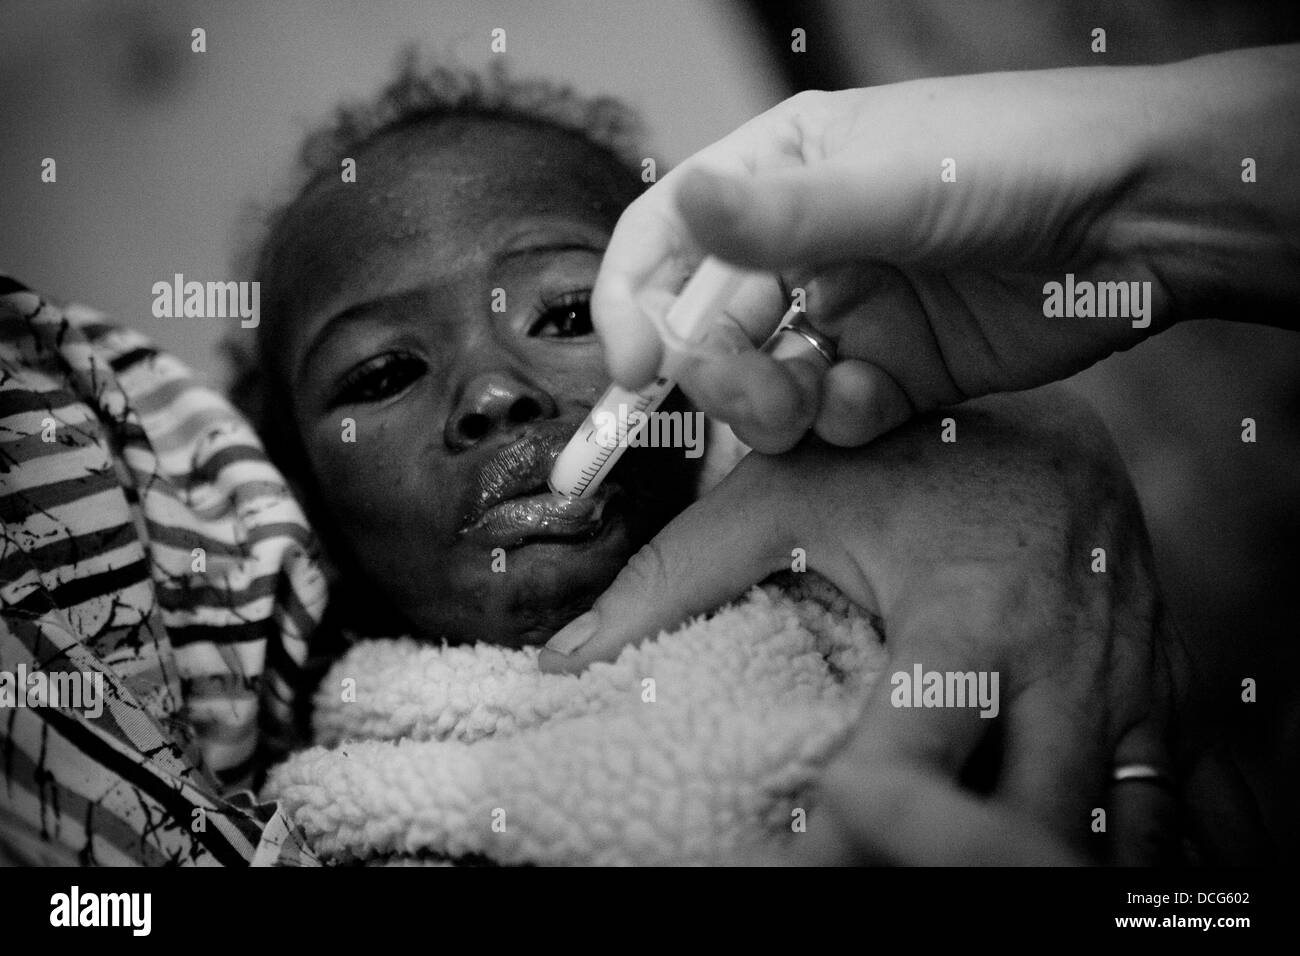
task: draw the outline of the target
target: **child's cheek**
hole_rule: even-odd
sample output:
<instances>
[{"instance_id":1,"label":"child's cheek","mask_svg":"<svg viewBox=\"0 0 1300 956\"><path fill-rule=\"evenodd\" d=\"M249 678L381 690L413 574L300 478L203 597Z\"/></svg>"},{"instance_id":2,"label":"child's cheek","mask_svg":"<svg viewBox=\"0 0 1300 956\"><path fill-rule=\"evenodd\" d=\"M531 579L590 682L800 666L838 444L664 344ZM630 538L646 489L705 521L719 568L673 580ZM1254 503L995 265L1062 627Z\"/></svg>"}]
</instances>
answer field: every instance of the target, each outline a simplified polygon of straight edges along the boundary
<instances>
[{"instance_id":1,"label":"child's cheek","mask_svg":"<svg viewBox=\"0 0 1300 956\"><path fill-rule=\"evenodd\" d=\"M449 488L443 483L445 502L431 490L438 486L437 462L421 463L428 450L418 436L405 435L390 422L341 411L336 420L318 423L311 429L309 454L321 495L339 526L367 528L374 522L400 523L408 528L414 525L439 524L439 514L450 509Z\"/></svg>"}]
</instances>

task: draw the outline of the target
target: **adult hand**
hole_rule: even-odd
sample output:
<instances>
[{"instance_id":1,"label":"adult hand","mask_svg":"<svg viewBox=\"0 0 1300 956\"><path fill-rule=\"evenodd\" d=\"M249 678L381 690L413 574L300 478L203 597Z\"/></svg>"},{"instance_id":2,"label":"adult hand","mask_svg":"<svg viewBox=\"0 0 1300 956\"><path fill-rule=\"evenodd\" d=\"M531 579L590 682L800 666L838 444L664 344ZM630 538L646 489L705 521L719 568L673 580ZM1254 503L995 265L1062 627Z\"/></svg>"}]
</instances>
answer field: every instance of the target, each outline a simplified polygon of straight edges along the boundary
<instances>
[{"instance_id":1,"label":"adult hand","mask_svg":"<svg viewBox=\"0 0 1300 956\"><path fill-rule=\"evenodd\" d=\"M873 858L919 862L1061 862L1098 855L1124 819L1122 841L1146 836L1155 812L1116 808L1109 838L1094 835L1092 810L1126 794L1106 794L1112 762L1168 765L1163 734L1165 692L1153 621L1156 601L1141 518L1129 483L1103 428L1061 396L990 397L954 410L958 441L945 444L937 417L924 417L867 447L841 450L811 439L784 456L749 455L719 486L679 516L637 554L589 613L555 636L554 643L571 652L542 651L543 670L572 671L615 657L623 646L715 608L774 572L790 569L793 549L804 548L808 566L881 619L890 661L867 701L857 737L827 776L825 829L810 825L809 853L848 847ZM990 721L971 709L892 707L890 673L928 670L998 672L1001 714ZM995 726L1002 735L1004 754L989 802L956 785L960 774ZM1093 571L1097 547L1105 550L1106 571Z\"/></svg>"},{"instance_id":2,"label":"adult hand","mask_svg":"<svg viewBox=\"0 0 1300 956\"><path fill-rule=\"evenodd\" d=\"M762 452L786 451L810 429L832 444L861 445L920 411L992 392L1027 388L1060 379L1178 320L1249 308L1248 319L1293 325L1300 284L1300 181L1286 174L1300 114L1300 46L1237 51L1166 66L1008 73L926 80L860 90L804 93L785 101L684 162L628 208L613 234L593 294L593 313L616 382L636 389L655 375L662 353L648 313L663 309L706 252L770 275L756 277L737 295L711 349L679 375L679 384L696 405ZM787 290L803 289L810 323L838 344L839 362L826 372L802 359L781 363L755 351L788 306L769 273L778 272ZM1075 293L1089 282L1109 317L1080 316ZM1060 283L1062 318L1045 315L1050 282ZM1244 158L1258 173L1245 182Z\"/></svg>"}]
</instances>

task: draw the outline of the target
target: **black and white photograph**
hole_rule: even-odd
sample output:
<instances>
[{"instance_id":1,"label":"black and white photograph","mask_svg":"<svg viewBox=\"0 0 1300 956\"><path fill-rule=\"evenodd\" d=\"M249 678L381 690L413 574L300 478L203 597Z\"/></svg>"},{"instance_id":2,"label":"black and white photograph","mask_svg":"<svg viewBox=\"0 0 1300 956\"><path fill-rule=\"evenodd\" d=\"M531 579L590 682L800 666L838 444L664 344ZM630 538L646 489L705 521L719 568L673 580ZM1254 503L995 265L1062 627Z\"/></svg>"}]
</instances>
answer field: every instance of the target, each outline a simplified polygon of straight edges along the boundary
<instances>
[{"instance_id":1,"label":"black and white photograph","mask_svg":"<svg viewBox=\"0 0 1300 956\"><path fill-rule=\"evenodd\" d=\"M732 868L759 886L790 868L899 867L1028 892L1086 870L1110 887L1073 917L1116 938L1151 927L1230 935L1261 926L1246 879L1300 856L1300 6L1235 0L606 0L4 0L0 19L0 886L42 882L21 924L148 937L188 878L112 883L123 868L328 868L348 886L418 887L492 886L520 867Z\"/></svg>"}]
</instances>

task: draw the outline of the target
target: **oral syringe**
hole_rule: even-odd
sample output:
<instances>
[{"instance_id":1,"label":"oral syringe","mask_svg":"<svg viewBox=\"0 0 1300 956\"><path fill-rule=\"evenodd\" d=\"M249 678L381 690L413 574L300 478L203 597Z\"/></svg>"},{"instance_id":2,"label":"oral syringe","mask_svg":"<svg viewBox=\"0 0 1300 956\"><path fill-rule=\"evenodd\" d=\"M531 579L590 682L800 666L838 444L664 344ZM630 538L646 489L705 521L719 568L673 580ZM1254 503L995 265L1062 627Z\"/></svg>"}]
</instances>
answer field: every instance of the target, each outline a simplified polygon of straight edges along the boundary
<instances>
[{"instance_id":1,"label":"oral syringe","mask_svg":"<svg viewBox=\"0 0 1300 956\"><path fill-rule=\"evenodd\" d=\"M547 483L553 492L572 498L593 495L623 454L649 422L650 416L675 388L675 375L684 360L697 350L707 334L709 321L726 307L748 274L709 256L703 260L665 314L651 314L663 346L663 357L656 380L637 392L612 384L557 458ZM786 336L774 358L791 358L797 350L813 348L797 336ZM779 324L784 325L796 313L793 308Z\"/></svg>"}]
</instances>

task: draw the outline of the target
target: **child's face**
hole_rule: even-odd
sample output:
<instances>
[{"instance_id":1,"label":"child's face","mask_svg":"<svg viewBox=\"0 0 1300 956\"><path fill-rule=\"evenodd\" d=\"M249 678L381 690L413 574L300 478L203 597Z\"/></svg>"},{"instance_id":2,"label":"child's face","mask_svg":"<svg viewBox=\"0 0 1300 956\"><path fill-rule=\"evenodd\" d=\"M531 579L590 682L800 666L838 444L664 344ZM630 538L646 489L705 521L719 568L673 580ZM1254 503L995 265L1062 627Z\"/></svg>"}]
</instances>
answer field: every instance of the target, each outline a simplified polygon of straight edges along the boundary
<instances>
[{"instance_id":1,"label":"child's face","mask_svg":"<svg viewBox=\"0 0 1300 956\"><path fill-rule=\"evenodd\" d=\"M332 543L421 637L517 644L539 642L589 605L633 553L690 501L696 465L678 449L630 451L595 500L566 503L545 492L551 461L609 383L600 348L585 306L610 230L639 187L629 172L576 136L542 126L476 118L458 118L386 133L356 153L356 183L318 182L299 199L274 238L262 289L277 318L262 339L288 401L283 414L302 442L315 519ZM355 441L346 441L344 419L355 422Z\"/></svg>"}]
</instances>

